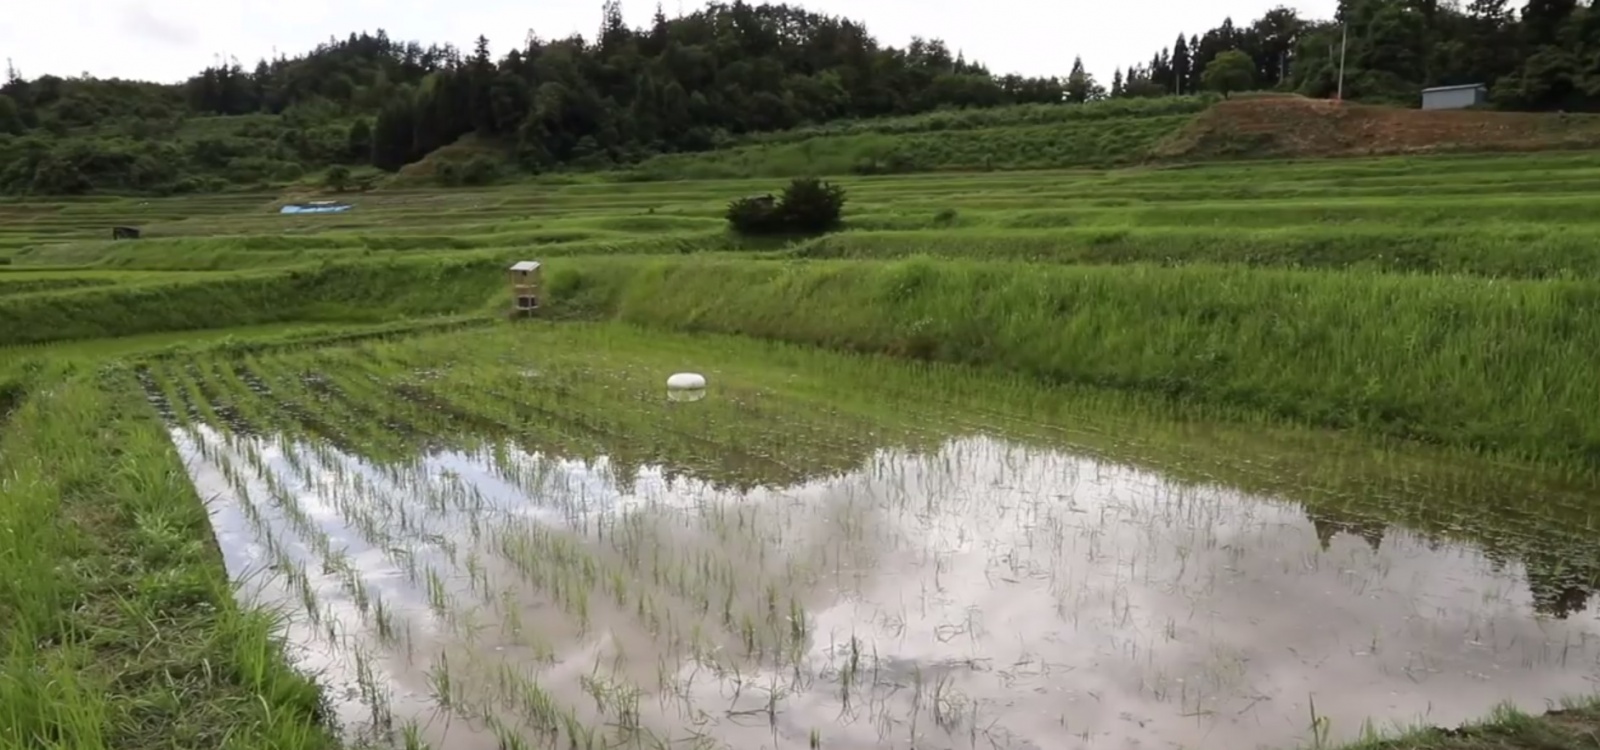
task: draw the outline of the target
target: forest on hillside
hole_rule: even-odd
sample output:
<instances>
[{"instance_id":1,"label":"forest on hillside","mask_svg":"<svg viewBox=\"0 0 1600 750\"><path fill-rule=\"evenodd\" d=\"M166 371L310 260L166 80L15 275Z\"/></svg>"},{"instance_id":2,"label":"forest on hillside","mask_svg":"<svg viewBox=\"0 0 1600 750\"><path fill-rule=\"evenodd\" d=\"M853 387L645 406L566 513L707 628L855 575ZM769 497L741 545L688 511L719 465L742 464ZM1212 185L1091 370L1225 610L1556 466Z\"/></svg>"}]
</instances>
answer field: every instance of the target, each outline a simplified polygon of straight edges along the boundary
<instances>
[{"instance_id":1,"label":"forest on hillside","mask_svg":"<svg viewBox=\"0 0 1600 750\"><path fill-rule=\"evenodd\" d=\"M1077 60L1060 76L997 75L938 40L915 39L903 49L880 44L861 23L788 5L714 4L674 19L658 11L646 29L624 25L619 0L606 0L596 35L544 40L530 32L521 45L496 60L481 36L473 50L391 39L381 31L331 41L299 56L259 61L249 70L235 60L205 68L182 85L25 75L13 66L0 90L0 193L70 194L99 189L177 192L292 181L323 168L396 170L470 134L488 148L453 179L482 182L509 165L526 172L623 166L655 154L712 149L752 134L827 122L1021 104L1082 105L1099 99L1157 97L1214 89L1275 88L1321 97L1335 92L1340 34L1348 33L1345 98L1410 104L1424 85L1490 82L1495 105L1513 109L1595 111L1600 101L1600 9L1571 0L1532 0L1517 13L1505 0L1474 0L1464 8L1429 0L1342 0L1334 20L1306 20L1281 7L1242 27L1228 19L1216 28L1186 37L1102 83Z\"/></svg>"},{"instance_id":2,"label":"forest on hillside","mask_svg":"<svg viewBox=\"0 0 1600 750\"><path fill-rule=\"evenodd\" d=\"M1345 45L1344 98L1363 101L1414 106L1423 87L1476 83L1490 86L1492 103L1499 108L1523 111L1600 111L1600 7L1571 0L1531 0L1519 5L1506 0L1471 0L1465 5L1437 0L1340 0L1334 19L1306 20L1282 6L1241 27L1230 18L1202 34L1183 36L1145 62L1129 67L1125 75L1119 70L1109 94L1135 96L1199 91L1203 86L1205 65L1223 51L1240 50L1253 62L1252 86L1294 91L1314 98L1336 95L1341 42Z\"/></svg>"}]
</instances>

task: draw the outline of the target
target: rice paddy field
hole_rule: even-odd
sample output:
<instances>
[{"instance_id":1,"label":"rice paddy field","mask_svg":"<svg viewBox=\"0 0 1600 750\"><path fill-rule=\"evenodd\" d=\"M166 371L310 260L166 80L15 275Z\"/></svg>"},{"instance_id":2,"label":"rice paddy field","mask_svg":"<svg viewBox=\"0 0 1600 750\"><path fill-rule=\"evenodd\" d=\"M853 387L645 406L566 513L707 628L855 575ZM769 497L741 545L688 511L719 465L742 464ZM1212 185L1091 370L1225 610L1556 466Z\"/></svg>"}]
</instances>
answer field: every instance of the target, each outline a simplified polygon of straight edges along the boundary
<instances>
[{"instance_id":1,"label":"rice paddy field","mask_svg":"<svg viewBox=\"0 0 1600 750\"><path fill-rule=\"evenodd\" d=\"M1589 207L1600 184L1600 154L1573 152L847 178L846 230L822 237L755 241L726 234L720 213L731 198L779 189L782 181L571 179L476 190L385 190L349 196L349 213L286 217L275 194L15 200L0 206L0 748L784 748L1597 748L1600 664L1600 401L1590 383L1600 367L1600 226ZM508 321L507 264L544 263L541 314ZM705 391L668 392L675 372L703 373ZM142 240L111 241L110 226L140 226Z\"/></svg>"}]
</instances>

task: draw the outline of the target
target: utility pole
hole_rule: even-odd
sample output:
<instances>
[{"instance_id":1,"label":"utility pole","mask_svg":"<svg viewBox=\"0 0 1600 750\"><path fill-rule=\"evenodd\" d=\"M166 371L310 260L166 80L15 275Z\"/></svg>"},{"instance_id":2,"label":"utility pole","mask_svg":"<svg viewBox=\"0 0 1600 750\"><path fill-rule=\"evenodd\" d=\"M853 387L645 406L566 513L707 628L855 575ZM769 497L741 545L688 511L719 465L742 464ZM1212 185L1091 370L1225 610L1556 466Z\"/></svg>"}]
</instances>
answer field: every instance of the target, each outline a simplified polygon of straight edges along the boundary
<instances>
[{"instance_id":1,"label":"utility pole","mask_svg":"<svg viewBox=\"0 0 1600 750\"><path fill-rule=\"evenodd\" d=\"M1338 78L1337 93L1336 100L1342 102L1343 87L1346 53L1348 27L1347 22L1342 25Z\"/></svg>"}]
</instances>

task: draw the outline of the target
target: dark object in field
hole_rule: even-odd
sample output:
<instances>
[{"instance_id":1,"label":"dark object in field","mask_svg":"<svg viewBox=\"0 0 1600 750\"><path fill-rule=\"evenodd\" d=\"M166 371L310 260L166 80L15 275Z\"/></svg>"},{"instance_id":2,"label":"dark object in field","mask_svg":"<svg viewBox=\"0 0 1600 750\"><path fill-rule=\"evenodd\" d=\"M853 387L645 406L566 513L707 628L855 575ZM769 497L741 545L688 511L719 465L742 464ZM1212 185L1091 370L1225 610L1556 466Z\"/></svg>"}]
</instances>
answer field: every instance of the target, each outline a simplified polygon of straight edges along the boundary
<instances>
[{"instance_id":1,"label":"dark object in field","mask_svg":"<svg viewBox=\"0 0 1600 750\"><path fill-rule=\"evenodd\" d=\"M511 285L512 299L511 317L534 315L538 309L542 283L542 267L538 261L521 261L511 265L508 271Z\"/></svg>"},{"instance_id":2,"label":"dark object in field","mask_svg":"<svg viewBox=\"0 0 1600 750\"><path fill-rule=\"evenodd\" d=\"M135 239L140 239L142 233L138 228L122 226L112 227L112 237L114 240Z\"/></svg>"},{"instance_id":3,"label":"dark object in field","mask_svg":"<svg viewBox=\"0 0 1600 750\"><path fill-rule=\"evenodd\" d=\"M729 204L725 217L733 230L745 235L815 234L833 230L840 225L845 197L843 189L816 178L796 178L776 200L772 195L752 196L735 200Z\"/></svg>"}]
</instances>

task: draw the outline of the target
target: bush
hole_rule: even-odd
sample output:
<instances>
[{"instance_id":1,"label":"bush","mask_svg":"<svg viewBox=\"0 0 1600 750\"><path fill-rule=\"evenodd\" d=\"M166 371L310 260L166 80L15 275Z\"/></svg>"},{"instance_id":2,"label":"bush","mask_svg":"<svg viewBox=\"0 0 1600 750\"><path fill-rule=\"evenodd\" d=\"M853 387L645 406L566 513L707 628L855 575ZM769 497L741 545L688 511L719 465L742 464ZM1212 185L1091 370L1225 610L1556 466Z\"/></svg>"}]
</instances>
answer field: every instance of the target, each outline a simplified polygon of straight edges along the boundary
<instances>
[{"instance_id":1,"label":"bush","mask_svg":"<svg viewBox=\"0 0 1600 750\"><path fill-rule=\"evenodd\" d=\"M343 165L334 165L327 170L324 179L324 183L326 187L337 192L344 192L349 186L351 179L351 172L349 168Z\"/></svg>"},{"instance_id":2,"label":"bush","mask_svg":"<svg viewBox=\"0 0 1600 750\"><path fill-rule=\"evenodd\" d=\"M459 175L460 182L465 185L476 186L487 185L497 181L499 174L499 167L495 160L485 155L479 154L466 161L461 167Z\"/></svg>"},{"instance_id":3,"label":"bush","mask_svg":"<svg viewBox=\"0 0 1600 750\"><path fill-rule=\"evenodd\" d=\"M770 195L741 198L730 203L726 216L731 228L738 233L748 235L821 233L837 228L841 221L845 197L844 189L816 178L796 178L784 190L781 196L775 199Z\"/></svg>"},{"instance_id":4,"label":"bush","mask_svg":"<svg viewBox=\"0 0 1600 750\"><path fill-rule=\"evenodd\" d=\"M726 216L731 228L740 234L753 235L779 233L783 231L783 223L779 208L774 197L770 195L740 198L730 203Z\"/></svg>"},{"instance_id":5,"label":"bush","mask_svg":"<svg viewBox=\"0 0 1600 750\"><path fill-rule=\"evenodd\" d=\"M845 200L844 189L815 178L797 178L784 191L779 202L779 210L785 222L791 229L802 232L823 232L836 228L840 223Z\"/></svg>"}]
</instances>

